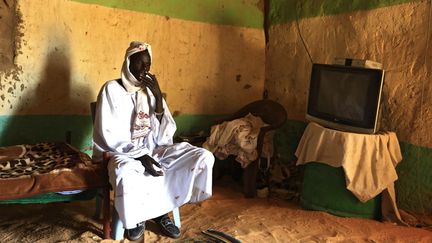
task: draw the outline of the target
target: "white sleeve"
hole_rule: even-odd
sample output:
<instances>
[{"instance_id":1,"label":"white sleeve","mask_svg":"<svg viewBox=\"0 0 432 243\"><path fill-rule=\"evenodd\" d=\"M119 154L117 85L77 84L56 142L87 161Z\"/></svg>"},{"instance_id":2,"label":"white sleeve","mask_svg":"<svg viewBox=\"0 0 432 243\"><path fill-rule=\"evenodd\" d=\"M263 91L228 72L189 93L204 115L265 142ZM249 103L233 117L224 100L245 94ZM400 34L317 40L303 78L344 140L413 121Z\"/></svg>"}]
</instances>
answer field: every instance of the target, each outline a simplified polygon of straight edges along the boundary
<instances>
[{"instance_id":1,"label":"white sleeve","mask_svg":"<svg viewBox=\"0 0 432 243\"><path fill-rule=\"evenodd\" d=\"M152 123L153 139L154 143L158 145L169 145L173 144L173 137L175 133L176 129L176 124L170 112L165 100L163 98L163 105L164 113L160 122L159 121L155 115L151 115Z\"/></svg>"}]
</instances>

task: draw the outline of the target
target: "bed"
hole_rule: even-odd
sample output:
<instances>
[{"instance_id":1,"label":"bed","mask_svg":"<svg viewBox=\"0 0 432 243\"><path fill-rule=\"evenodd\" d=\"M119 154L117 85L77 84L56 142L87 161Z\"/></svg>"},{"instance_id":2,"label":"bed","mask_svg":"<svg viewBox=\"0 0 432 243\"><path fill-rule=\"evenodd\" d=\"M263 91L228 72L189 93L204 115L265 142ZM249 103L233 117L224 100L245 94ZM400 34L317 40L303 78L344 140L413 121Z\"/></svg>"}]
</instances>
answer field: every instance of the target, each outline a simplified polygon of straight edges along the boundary
<instances>
[{"instance_id":1,"label":"bed","mask_svg":"<svg viewBox=\"0 0 432 243\"><path fill-rule=\"evenodd\" d=\"M71 201L94 198L98 192L102 192L104 204L103 219L103 224L104 238L109 238L109 185L107 176L106 165L101 162L95 162L86 154L82 152L65 142L45 142L47 143L23 144L4 147L0 147L0 204L31 203L44 203L64 201ZM96 210L100 212L100 207Z\"/></svg>"}]
</instances>

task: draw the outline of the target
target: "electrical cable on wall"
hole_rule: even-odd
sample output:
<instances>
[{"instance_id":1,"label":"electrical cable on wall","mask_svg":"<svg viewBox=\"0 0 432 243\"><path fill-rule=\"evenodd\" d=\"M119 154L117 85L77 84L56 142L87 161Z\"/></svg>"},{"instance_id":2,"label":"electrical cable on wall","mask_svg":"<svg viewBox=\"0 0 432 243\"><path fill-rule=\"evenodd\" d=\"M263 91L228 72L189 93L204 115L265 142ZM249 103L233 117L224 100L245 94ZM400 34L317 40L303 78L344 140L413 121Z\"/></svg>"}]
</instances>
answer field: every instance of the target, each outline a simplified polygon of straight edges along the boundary
<instances>
[{"instance_id":1,"label":"electrical cable on wall","mask_svg":"<svg viewBox=\"0 0 432 243\"><path fill-rule=\"evenodd\" d=\"M432 0L430 0L429 3L429 7L428 22L426 39L424 57L424 61L425 67L427 67L426 63L428 62L428 53L430 37L431 18L432 10ZM424 121L423 115L423 111L424 93L424 88L425 84L424 79L422 79L421 84L421 91L420 110L420 121ZM418 140L419 144L423 144L421 142L421 138L418 134ZM429 141L428 138L427 141Z\"/></svg>"},{"instance_id":2,"label":"electrical cable on wall","mask_svg":"<svg viewBox=\"0 0 432 243\"><path fill-rule=\"evenodd\" d=\"M301 0L298 0L296 3L296 9L295 13L296 19L296 25L297 31L304 47L307 53L310 60L311 64L313 64L313 60L305 42L305 41L301 33L299 25L299 21L298 10L300 9L301 11L301 4L299 9L298 7Z\"/></svg>"},{"instance_id":3,"label":"electrical cable on wall","mask_svg":"<svg viewBox=\"0 0 432 243\"><path fill-rule=\"evenodd\" d=\"M430 33L431 27L432 5L432 0L430 0L429 3L429 9L427 31L425 47L424 58L424 63L425 67L427 67L428 57L427 59L428 55L429 44L431 32ZM421 82L420 107L420 121L424 124L423 110L425 82L423 78ZM426 214L423 202L421 199L423 199L422 194L418 191L420 190L416 190L421 208L423 214ZM418 142L420 146L422 145L421 141L422 141L420 134L420 132L417 132L417 136ZM418 163L415 164L419 167L415 169L417 178L419 178L419 173L420 167ZM426 142L429 142L429 134L427 133L422 133L422 136L426 136ZM419 149L417 149L417 161L419 161L420 157L419 153ZM427 74L427 69L426 72Z\"/></svg>"}]
</instances>

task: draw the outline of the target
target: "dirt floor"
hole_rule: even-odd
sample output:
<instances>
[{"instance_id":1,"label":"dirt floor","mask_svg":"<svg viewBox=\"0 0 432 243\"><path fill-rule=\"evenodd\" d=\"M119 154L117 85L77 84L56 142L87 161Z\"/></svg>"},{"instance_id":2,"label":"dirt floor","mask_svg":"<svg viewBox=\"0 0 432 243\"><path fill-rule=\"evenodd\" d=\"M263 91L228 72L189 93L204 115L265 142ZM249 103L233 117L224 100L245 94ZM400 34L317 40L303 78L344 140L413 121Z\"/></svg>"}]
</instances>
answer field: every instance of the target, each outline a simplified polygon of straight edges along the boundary
<instances>
[{"instance_id":1,"label":"dirt floor","mask_svg":"<svg viewBox=\"0 0 432 243\"><path fill-rule=\"evenodd\" d=\"M201 231L210 228L216 229L231 234L243 242L407 242L432 242L432 231L423 229L404 227L376 221L363 219L337 217L323 212L313 211L305 211L295 203L275 198L271 199L247 199L242 196L238 187L227 184L220 183L214 187L214 195L211 199L199 204L181 206L182 238L176 241L159 235L156 227L149 222L145 235L146 242L204 242ZM102 233L100 221L92 219L96 202L92 201L38 205L0 205L0 243L13 242L101 242L107 243L115 241L101 239ZM120 242L130 242L125 239Z\"/></svg>"}]
</instances>

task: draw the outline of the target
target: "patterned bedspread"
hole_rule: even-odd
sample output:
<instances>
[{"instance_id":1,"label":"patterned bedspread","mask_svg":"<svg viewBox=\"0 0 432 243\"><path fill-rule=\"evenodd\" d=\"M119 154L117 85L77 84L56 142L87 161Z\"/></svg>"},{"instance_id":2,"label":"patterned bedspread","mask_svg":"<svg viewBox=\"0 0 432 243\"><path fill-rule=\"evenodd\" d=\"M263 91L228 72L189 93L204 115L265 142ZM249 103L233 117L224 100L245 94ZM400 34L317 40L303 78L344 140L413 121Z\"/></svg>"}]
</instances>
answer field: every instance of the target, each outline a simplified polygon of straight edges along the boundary
<instances>
[{"instance_id":1,"label":"patterned bedspread","mask_svg":"<svg viewBox=\"0 0 432 243\"><path fill-rule=\"evenodd\" d=\"M77 166L81 166L91 165L91 159L85 154L65 143L40 143L36 144L30 144L13 146L0 148L0 179L13 178L38 174L42 174L60 170L69 170Z\"/></svg>"},{"instance_id":2,"label":"patterned bedspread","mask_svg":"<svg viewBox=\"0 0 432 243\"><path fill-rule=\"evenodd\" d=\"M12 199L21 197L25 197L42 193L59 191L83 189L102 186L107 184L105 166L100 163L93 163L89 156L66 143L39 143L35 144L27 144L4 147L0 147L0 199Z\"/></svg>"}]
</instances>

